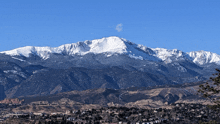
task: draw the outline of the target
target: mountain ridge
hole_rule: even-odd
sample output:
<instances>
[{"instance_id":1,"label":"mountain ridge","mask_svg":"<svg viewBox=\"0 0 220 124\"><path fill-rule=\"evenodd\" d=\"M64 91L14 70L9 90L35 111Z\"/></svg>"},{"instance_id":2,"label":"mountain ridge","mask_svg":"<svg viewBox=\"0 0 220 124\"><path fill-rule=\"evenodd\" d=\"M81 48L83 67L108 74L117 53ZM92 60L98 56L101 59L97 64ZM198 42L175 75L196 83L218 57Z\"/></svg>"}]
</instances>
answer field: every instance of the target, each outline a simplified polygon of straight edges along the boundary
<instances>
[{"instance_id":1,"label":"mountain ridge","mask_svg":"<svg viewBox=\"0 0 220 124\"><path fill-rule=\"evenodd\" d=\"M13 51L5 51L0 53L0 88L5 90L0 93L3 94L0 99L24 96L30 96L46 95L75 90L84 90L98 88L102 88L123 89L131 87L144 87L176 85L180 85L184 83L190 83L208 80L210 76L214 73L216 68L220 68L218 64L218 55L210 52L201 51L200 54L193 53L189 54L176 49L170 50L162 48L151 48L136 44L124 39L117 37L109 37L105 38L63 45L54 48L46 47L37 47L29 46L12 50ZM200 56L203 56L200 61Z\"/></svg>"},{"instance_id":2,"label":"mountain ridge","mask_svg":"<svg viewBox=\"0 0 220 124\"><path fill-rule=\"evenodd\" d=\"M207 51L200 51L184 52L180 50L174 49L170 50L163 48L151 48L138 44L136 44L125 39L114 36L110 36L112 37L105 37L100 39L96 39L91 41L87 40L83 42L79 42L70 44L65 44L58 47L40 47L28 46L22 47L7 51L4 51L0 52L1 53L12 56L19 56L30 57L30 54L39 56L41 59L46 60L51 57L51 54L56 54L74 56L76 55L83 56L87 54L105 54L106 57L109 57L113 55L122 54L128 55L131 58L143 60L157 61L161 61L166 63L170 63L173 61L177 60L186 59L192 61L197 64L202 65L209 63L214 63L220 65L220 55Z\"/></svg>"}]
</instances>

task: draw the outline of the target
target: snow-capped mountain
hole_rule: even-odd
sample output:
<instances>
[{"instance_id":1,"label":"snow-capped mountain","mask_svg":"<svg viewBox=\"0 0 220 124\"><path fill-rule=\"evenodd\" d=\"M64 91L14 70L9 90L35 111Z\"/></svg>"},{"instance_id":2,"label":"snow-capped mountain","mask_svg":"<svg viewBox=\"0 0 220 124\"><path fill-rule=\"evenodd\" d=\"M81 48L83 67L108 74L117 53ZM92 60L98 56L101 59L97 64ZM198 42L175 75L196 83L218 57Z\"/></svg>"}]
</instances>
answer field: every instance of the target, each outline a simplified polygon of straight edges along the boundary
<instances>
[{"instance_id":1,"label":"snow-capped mountain","mask_svg":"<svg viewBox=\"0 0 220 124\"><path fill-rule=\"evenodd\" d=\"M126 54L130 56L131 58L142 59L154 60L157 61L157 58L154 57L150 55L153 51L150 49L146 47L140 46L142 45L137 45L126 40L118 37L108 37L106 38L98 39L90 41L79 42L75 43L62 45L58 47L53 48L49 47L37 47L29 46L18 48L13 50L0 52L0 53L4 53L8 55L15 56L22 56L29 57L30 54L34 54L37 55L43 59L47 59L51 56L49 55L55 53L60 54L70 55L72 56L76 55L80 55L82 56L89 53L97 54L104 53L108 57L114 54Z\"/></svg>"},{"instance_id":2,"label":"snow-capped mountain","mask_svg":"<svg viewBox=\"0 0 220 124\"><path fill-rule=\"evenodd\" d=\"M89 53L98 54L105 54L107 58L108 57L118 54L123 54L127 55L131 58L143 60L158 61L163 61L166 63L171 63L172 61L181 60L188 59L186 60L191 60L195 63L202 65L208 63L213 63L220 64L220 56L215 53L214 53L203 51L192 52L186 53L176 49L170 50L169 50L162 48L151 48L141 45L133 43L125 39L113 36L112 37L108 37L100 39L96 39L91 41L87 40L88 41L74 43L70 44L60 45L62 46L51 48L53 47L40 47L28 46L15 49L9 51L5 51L1 52L0 53L5 53L3 54L14 56L22 56L29 57L30 54L36 55L40 57L45 60L49 58L51 54L55 53L64 55L68 55L72 56L77 55L83 56Z\"/></svg>"},{"instance_id":3,"label":"snow-capped mountain","mask_svg":"<svg viewBox=\"0 0 220 124\"><path fill-rule=\"evenodd\" d=\"M118 89L132 87L143 87L163 85L171 85L194 82L206 80L215 72L215 68L220 68L220 56L214 53L202 51L186 53L176 49L170 50L162 48L151 48L141 45L133 43L125 39L117 37L107 37L105 38L62 45L58 47L40 47L28 46L19 48L12 50L0 52L0 89L4 89L7 97L27 95L45 95L74 90L82 90L98 88L109 88Z\"/></svg>"},{"instance_id":4,"label":"snow-capped mountain","mask_svg":"<svg viewBox=\"0 0 220 124\"><path fill-rule=\"evenodd\" d=\"M214 63L220 65L220 55L218 55L218 54L207 51L206 51L200 50L202 51L190 52L189 51L188 55L193 58L193 62L194 62L201 65L209 63Z\"/></svg>"}]
</instances>

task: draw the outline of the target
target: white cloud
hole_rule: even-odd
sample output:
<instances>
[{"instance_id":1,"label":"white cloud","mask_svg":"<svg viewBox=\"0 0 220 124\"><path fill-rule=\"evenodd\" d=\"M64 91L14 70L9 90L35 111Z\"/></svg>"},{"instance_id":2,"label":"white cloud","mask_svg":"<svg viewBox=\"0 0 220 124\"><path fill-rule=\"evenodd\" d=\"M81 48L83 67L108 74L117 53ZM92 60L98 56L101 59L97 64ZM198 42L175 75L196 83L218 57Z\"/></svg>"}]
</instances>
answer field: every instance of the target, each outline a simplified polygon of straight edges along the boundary
<instances>
[{"instance_id":1,"label":"white cloud","mask_svg":"<svg viewBox=\"0 0 220 124\"><path fill-rule=\"evenodd\" d=\"M122 23L121 23L117 25L115 29L119 32L121 32L123 28L122 25L123 27Z\"/></svg>"}]
</instances>

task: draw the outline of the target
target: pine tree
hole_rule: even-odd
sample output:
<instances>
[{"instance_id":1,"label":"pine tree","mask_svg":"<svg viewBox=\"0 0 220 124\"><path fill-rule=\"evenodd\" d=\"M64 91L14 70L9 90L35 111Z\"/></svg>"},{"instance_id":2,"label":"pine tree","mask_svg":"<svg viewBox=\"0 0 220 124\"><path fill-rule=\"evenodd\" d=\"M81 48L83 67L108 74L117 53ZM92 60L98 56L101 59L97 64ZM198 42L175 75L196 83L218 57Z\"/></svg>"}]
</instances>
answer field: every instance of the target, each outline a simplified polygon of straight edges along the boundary
<instances>
[{"instance_id":1,"label":"pine tree","mask_svg":"<svg viewBox=\"0 0 220 124\"><path fill-rule=\"evenodd\" d=\"M213 84L211 84L207 82L205 84L201 84L199 87L201 88L197 91L202 94L202 96L206 98L211 100L211 101L215 103L215 107L220 107L220 97L216 96L220 93L220 70L218 69L216 69L217 73L213 74L214 77L210 77L210 78L213 82Z\"/></svg>"}]
</instances>

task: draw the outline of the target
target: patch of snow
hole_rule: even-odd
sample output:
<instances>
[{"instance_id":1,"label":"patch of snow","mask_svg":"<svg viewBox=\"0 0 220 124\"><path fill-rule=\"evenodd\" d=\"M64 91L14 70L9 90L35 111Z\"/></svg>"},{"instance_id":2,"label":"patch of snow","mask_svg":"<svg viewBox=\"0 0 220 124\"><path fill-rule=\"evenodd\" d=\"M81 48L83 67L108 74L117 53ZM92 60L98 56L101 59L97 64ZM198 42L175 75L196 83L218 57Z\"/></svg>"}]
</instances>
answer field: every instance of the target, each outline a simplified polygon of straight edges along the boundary
<instances>
[{"instance_id":1,"label":"patch of snow","mask_svg":"<svg viewBox=\"0 0 220 124\"><path fill-rule=\"evenodd\" d=\"M179 66L180 64L176 62L172 63L172 66Z\"/></svg>"},{"instance_id":2,"label":"patch of snow","mask_svg":"<svg viewBox=\"0 0 220 124\"><path fill-rule=\"evenodd\" d=\"M26 78L26 76L23 72L19 72L16 70L5 70L7 71L2 71L7 74L10 73L14 74L19 75L24 78Z\"/></svg>"},{"instance_id":3,"label":"patch of snow","mask_svg":"<svg viewBox=\"0 0 220 124\"><path fill-rule=\"evenodd\" d=\"M153 52L150 48L142 46L143 45L138 45L128 41L125 41L126 47L127 45L126 54L130 56L129 57L136 59L144 60L159 61L161 60L159 59L153 55Z\"/></svg>"},{"instance_id":4,"label":"patch of snow","mask_svg":"<svg viewBox=\"0 0 220 124\"><path fill-rule=\"evenodd\" d=\"M14 66L14 69L18 71L22 71L20 70L22 69L16 66Z\"/></svg>"},{"instance_id":5,"label":"patch of snow","mask_svg":"<svg viewBox=\"0 0 220 124\"><path fill-rule=\"evenodd\" d=\"M136 56L133 54L134 55L129 54L130 59L131 58L143 60L143 57L141 56Z\"/></svg>"},{"instance_id":6,"label":"patch of snow","mask_svg":"<svg viewBox=\"0 0 220 124\"><path fill-rule=\"evenodd\" d=\"M180 65L179 63L175 62L171 64L173 65L171 66L175 66L179 71L183 72L187 72L187 69Z\"/></svg>"},{"instance_id":7,"label":"patch of snow","mask_svg":"<svg viewBox=\"0 0 220 124\"><path fill-rule=\"evenodd\" d=\"M6 73L10 73L17 74L17 71L15 70L7 70L2 72Z\"/></svg>"},{"instance_id":8,"label":"patch of snow","mask_svg":"<svg viewBox=\"0 0 220 124\"><path fill-rule=\"evenodd\" d=\"M107 54L106 57L111 57L113 55L111 54Z\"/></svg>"},{"instance_id":9,"label":"patch of snow","mask_svg":"<svg viewBox=\"0 0 220 124\"><path fill-rule=\"evenodd\" d=\"M11 58L21 61L26 61L15 57L14 57Z\"/></svg>"},{"instance_id":10,"label":"patch of snow","mask_svg":"<svg viewBox=\"0 0 220 124\"><path fill-rule=\"evenodd\" d=\"M172 60L170 58L166 58L164 61L166 64L171 63L172 63Z\"/></svg>"},{"instance_id":11,"label":"patch of snow","mask_svg":"<svg viewBox=\"0 0 220 124\"><path fill-rule=\"evenodd\" d=\"M186 68L185 68L182 66L178 66L177 69L182 72L187 72Z\"/></svg>"},{"instance_id":12,"label":"patch of snow","mask_svg":"<svg viewBox=\"0 0 220 124\"><path fill-rule=\"evenodd\" d=\"M24 78L27 78L25 74L22 72L20 72L17 74Z\"/></svg>"}]
</instances>

